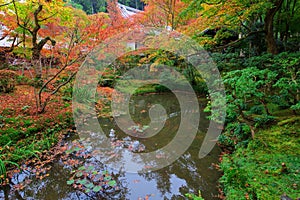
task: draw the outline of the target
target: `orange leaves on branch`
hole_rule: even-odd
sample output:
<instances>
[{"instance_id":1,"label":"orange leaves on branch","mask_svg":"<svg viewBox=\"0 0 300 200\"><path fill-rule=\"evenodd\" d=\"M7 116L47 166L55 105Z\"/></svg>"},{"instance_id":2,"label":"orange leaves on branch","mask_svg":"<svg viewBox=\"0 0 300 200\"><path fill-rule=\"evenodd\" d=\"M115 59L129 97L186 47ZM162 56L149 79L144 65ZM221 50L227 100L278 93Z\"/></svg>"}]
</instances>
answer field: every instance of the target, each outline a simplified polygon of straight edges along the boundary
<instances>
[{"instance_id":1,"label":"orange leaves on branch","mask_svg":"<svg viewBox=\"0 0 300 200\"><path fill-rule=\"evenodd\" d=\"M135 19L136 23L138 23L144 25L158 27L164 27L168 26L172 28L173 29L177 29L178 25L182 23L182 19L179 15L187 6L188 5L179 0L143 0L146 4L145 9L145 11L138 14L137 15Z\"/></svg>"}]
</instances>

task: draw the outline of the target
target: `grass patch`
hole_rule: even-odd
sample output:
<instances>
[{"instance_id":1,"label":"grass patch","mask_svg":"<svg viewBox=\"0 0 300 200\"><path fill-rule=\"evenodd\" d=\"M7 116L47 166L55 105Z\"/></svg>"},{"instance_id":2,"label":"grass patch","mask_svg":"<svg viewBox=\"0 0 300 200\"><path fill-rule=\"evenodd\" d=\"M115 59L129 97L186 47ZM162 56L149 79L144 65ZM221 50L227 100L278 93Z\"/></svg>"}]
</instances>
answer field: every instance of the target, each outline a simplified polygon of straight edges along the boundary
<instances>
[{"instance_id":1,"label":"grass patch","mask_svg":"<svg viewBox=\"0 0 300 200\"><path fill-rule=\"evenodd\" d=\"M49 149L58 142L60 136L62 131L68 128L72 125L72 113L67 112L63 115L58 115L55 117L46 119L40 118L34 121L23 117L13 118L2 116L3 127L0 131L0 169L0 185L2 181L3 182L6 176L6 172L12 167L14 167L18 164L32 157L39 157L40 153L41 152Z\"/></svg>"}]
</instances>

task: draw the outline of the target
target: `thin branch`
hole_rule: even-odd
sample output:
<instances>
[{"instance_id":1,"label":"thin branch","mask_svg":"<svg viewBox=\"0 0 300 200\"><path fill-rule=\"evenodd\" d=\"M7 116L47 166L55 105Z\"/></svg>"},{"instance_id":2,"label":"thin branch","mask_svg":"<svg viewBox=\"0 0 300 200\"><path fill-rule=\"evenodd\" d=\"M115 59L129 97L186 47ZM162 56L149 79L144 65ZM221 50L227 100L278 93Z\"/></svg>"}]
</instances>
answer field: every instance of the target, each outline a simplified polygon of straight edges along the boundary
<instances>
[{"instance_id":1,"label":"thin branch","mask_svg":"<svg viewBox=\"0 0 300 200\"><path fill-rule=\"evenodd\" d=\"M266 32L263 30L259 30L261 31L255 31L247 34L246 36L232 42L228 43L228 44L213 48L216 49L221 49L231 46L233 46L242 41L246 39L252 35L259 34L257 33L262 33Z\"/></svg>"},{"instance_id":2,"label":"thin branch","mask_svg":"<svg viewBox=\"0 0 300 200\"><path fill-rule=\"evenodd\" d=\"M57 12L45 18L38 20L38 22L42 22L47 20L53 17L57 14Z\"/></svg>"},{"instance_id":3,"label":"thin branch","mask_svg":"<svg viewBox=\"0 0 300 200\"><path fill-rule=\"evenodd\" d=\"M71 74L67 80L58 86L57 87L52 93L51 91L51 95L53 95L59 91L59 89L69 83L72 79L77 73L78 72L75 72Z\"/></svg>"},{"instance_id":4,"label":"thin branch","mask_svg":"<svg viewBox=\"0 0 300 200\"><path fill-rule=\"evenodd\" d=\"M16 0L13 0L12 3L13 3L16 16L18 26L19 26L24 29L30 32L32 36L33 33L30 29L24 26L20 23L20 21L17 8L15 1Z\"/></svg>"},{"instance_id":5,"label":"thin branch","mask_svg":"<svg viewBox=\"0 0 300 200\"><path fill-rule=\"evenodd\" d=\"M0 7L3 7L8 5L14 2L13 1L3 4L1 4Z\"/></svg>"},{"instance_id":6,"label":"thin branch","mask_svg":"<svg viewBox=\"0 0 300 200\"><path fill-rule=\"evenodd\" d=\"M52 81L63 71L69 66L73 64L79 60L85 57L86 56L81 56L71 62L66 62L64 66L52 77L45 83L43 85L39 91L38 93L39 101L39 105L43 104L41 102L41 98L42 92L51 81Z\"/></svg>"},{"instance_id":7,"label":"thin branch","mask_svg":"<svg viewBox=\"0 0 300 200\"><path fill-rule=\"evenodd\" d=\"M73 72L75 73L72 73L66 81L58 86L57 87L53 92L52 91L50 95L45 101L44 100L43 106L42 106L40 111L39 111L40 113L44 112L45 109L50 99L51 94L52 95L56 94L59 90L59 89L69 83L77 73L78 72Z\"/></svg>"},{"instance_id":8,"label":"thin branch","mask_svg":"<svg viewBox=\"0 0 300 200\"><path fill-rule=\"evenodd\" d=\"M24 41L20 41L15 44L16 41L18 36L14 36L16 37L13 37L13 39L12 43L10 47L3 50L2 51L2 52L7 53L9 53L13 51L15 47L16 47Z\"/></svg>"},{"instance_id":9,"label":"thin branch","mask_svg":"<svg viewBox=\"0 0 300 200\"><path fill-rule=\"evenodd\" d=\"M16 47L24 41L22 41L17 42L17 44L15 44L15 43L18 37L18 35L16 35L13 39L13 41L11 45L9 53L10 51L11 53L14 49Z\"/></svg>"},{"instance_id":10,"label":"thin branch","mask_svg":"<svg viewBox=\"0 0 300 200\"><path fill-rule=\"evenodd\" d=\"M203 3L207 4L208 5L215 5L219 4L223 2L223 0L219 0L218 2L212 2L204 1Z\"/></svg>"},{"instance_id":11,"label":"thin branch","mask_svg":"<svg viewBox=\"0 0 300 200\"><path fill-rule=\"evenodd\" d=\"M7 34L6 34L0 38L0 41L4 39L9 35Z\"/></svg>"}]
</instances>

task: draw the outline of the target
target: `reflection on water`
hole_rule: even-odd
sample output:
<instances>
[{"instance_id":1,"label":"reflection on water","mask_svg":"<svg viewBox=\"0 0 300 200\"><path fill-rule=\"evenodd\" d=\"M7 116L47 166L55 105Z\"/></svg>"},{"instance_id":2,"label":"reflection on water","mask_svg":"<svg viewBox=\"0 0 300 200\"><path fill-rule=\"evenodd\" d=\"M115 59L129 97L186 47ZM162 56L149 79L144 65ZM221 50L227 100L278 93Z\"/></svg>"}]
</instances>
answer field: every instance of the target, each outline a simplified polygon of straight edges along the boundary
<instances>
[{"instance_id":1,"label":"reflection on water","mask_svg":"<svg viewBox=\"0 0 300 200\"><path fill-rule=\"evenodd\" d=\"M163 147L169 143L174 139L184 112L194 113L194 110L181 110L175 96L171 94L150 94L146 96L136 96L131 99L130 114L135 122L140 127L127 127L138 137L129 136L120 130L114 120L110 118L100 118L99 121L102 128L108 138L112 128L116 131L111 135L114 146L114 152L109 156L100 154L86 160L85 162L92 163L103 169L107 169L114 172L114 176L117 180L119 191L112 193L102 193L101 196L96 196L91 193L87 194L83 192L76 190L66 184L70 177L70 170L61 162L52 163L52 168L49 173L49 176L42 180L34 180L25 187L22 191L12 192L9 186L0 190L0 199L58 199L185 199L185 193L197 193L201 189L202 196L206 199L216 199L217 191L217 181L220 175L218 171L212 167L212 163L218 163L219 150L216 146L209 155L200 160L198 154L208 126L208 121L205 117L204 112L200 114L199 130L193 142L186 152L177 160L170 165L156 171L135 173L127 173L115 167L113 169L108 166L104 166L100 163L102 159L109 159L113 163L115 159L135 160L137 163L139 153L132 150L130 146L136 141L145 147L144 152L151 152ZM149 113L149 108L156 104L161 104L166 110L167 119L161 131L152 137L148 138L139 138L140 134L147 134L147 129L150 122ZM24 172L13 177L11 186L24 180L31 173ZM152 163L148 161L138 160L146 169L158 163ZM158 154L156 158L163 161L167 155L163 154ZM117 140L120 143L116 144Z\"/></svg>"}]
</instances>

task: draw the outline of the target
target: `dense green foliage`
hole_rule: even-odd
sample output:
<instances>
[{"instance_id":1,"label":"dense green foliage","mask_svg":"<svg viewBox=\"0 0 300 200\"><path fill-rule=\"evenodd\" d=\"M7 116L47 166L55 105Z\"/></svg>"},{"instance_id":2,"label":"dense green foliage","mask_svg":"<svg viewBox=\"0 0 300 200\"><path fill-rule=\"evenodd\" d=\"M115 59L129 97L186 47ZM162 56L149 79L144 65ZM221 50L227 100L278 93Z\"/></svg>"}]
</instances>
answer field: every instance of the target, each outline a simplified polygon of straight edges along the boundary
<instances>
[{"instance_id":1,"label":"dense green foliage","mask_svg":"<svg viewBox=\"0 0 300 200\"><path fill-rule=\"evenodd\" d=\"M224 173L220 181L224 193L227 199L278 199L285 194L293 199L298 198L300 194L298 185L300 180L299 173L299 135L300 131L299 120L300 88L300 52L283 52L276 55L264 53L258 56L245 57L239 53L214 53L212 55L222 75L226 90L227 98L227 115L225 129L218 139L220 145L234 154L224 156L221 164L221 168Z\"/></svg>"},{"instance_id":2,"label":"dense green foliage","mask_svg":"<svg viewBox=\"0 0 300 200\"><path fill-rule=\"evenodd\" d=\"M248 140L257 128L264 127L273 123L279 118L275 115L277 111L284 109L290 109L295 114L299 113L298 107L300 99L299 93L300 89L300 74L298 70L300 66L300 53L287 53L285 52L277 55L265 54L248 58L239 56L239 54L214 54L213 56L222 74L227 93L227 111L226 128L224 134L219 139L223 145L234 148L241 144L246 145Z\"/></svg>"},{"instance_id":3,"label":"dense green foliage","mask_svg":"<svg viewBox=\"0 0 300 200\"><path fill-rule=\"evenodd\" d=\"M148 79L155 77L161 82L168 81L175 83L179 90L181 87L181 82L183 78L187 80L191 85L195 91L204 97L207 93L207 87L205 82L198 71L182 57L178 56L171 52L162 50L147 50L142 53L137 55L133 54L126 55L120 58L107 68L105 70L99 78L99 85L102 86L114 87L118 79L120 86L121 91L128 92L133 90L135 85L139 82L138 79L142 82ZM138 89L133 93L140 94L152 92L162 92L169 91L167 88L161 85L153 84L148 84ZM130 74L123 78L122 74L124 74L129 70L137 66L139 67L140 78L137 74L134 78ZM177 77L174 75L177 71L178 72L183 75L181 77ZM167 70L166 67L170 67L175 69ZM170 74L173 74L171 77Z\"/></svg>"},{"instance_id":4,"label":"dense green foliage","mask_svg":"<svg viewBox=\"0 0 300 200\"><path fill-rule=\"evenodd\" d=\"M74 0L70 1L70 3L73 7L84 10L87 14L94 14L100 12L105 12L106 10L107 2L104 0Z\"/></svg>"}]
</instances>

